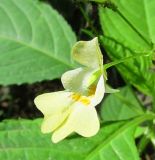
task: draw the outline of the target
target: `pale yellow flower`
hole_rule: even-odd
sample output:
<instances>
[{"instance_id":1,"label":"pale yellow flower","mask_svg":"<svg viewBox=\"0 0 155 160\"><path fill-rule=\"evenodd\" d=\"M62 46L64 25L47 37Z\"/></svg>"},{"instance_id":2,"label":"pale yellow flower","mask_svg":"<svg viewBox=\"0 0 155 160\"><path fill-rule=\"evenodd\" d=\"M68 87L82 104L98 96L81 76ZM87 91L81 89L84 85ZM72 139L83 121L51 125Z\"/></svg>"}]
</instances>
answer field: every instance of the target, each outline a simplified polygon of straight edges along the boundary
<instances>
[{"instance_id":1,"label":"pale yellow flower","mask_svg":"<svg viewBox=\"0 0 155 160\"><path fill-rule=\"evenodd\" d=\"M98 116L96 111L95 106L100 103L103 98L105 91L104 79L103 74L103 60L101 52L98 43L98 39L94 38L93 40L89 41L80 41L76 43L73 47L72 53L73 59L82 65L83 67L78 68L67 72L63 74L61 79L65 90L57 92L43 94L36 97L34 101L37 107L44 115L44 120L41 127L41 131L44 133L48 133L53 132L52 139L53 142L56 143L60 141L72 133L75 132L85 137L90 137L95 135L98 131L100 127Z\"/></svg>"}]
</instances>

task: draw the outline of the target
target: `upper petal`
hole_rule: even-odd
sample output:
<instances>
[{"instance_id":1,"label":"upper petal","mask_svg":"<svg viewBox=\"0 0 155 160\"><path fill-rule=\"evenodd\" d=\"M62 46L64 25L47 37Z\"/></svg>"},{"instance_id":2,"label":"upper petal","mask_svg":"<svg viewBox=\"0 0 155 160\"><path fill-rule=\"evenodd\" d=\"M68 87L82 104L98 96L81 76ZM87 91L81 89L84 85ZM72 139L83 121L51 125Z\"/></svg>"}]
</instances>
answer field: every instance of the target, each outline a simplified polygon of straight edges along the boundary
<instances>
[{"instance_id":1,"label":"upper petal","mask_svg":"<svg viewBox=\"0 0 155 160\"><path fill-rule=\"evenodd\" d=\"M64 73L61 78L62 83L65 89L67 89L71 91L80 93L81 94L85 94L86 91L89 85L91 77L92 77L93 73L95 70L88 68L76 68L78 69L71 70Z\"/></svg>"},{"instance_id":2,"label":"upper petal","mask_svg":"<svg viewBox=\"0 0 155 160\"><path fill-rule=\"evenodd\" d=\"M80 41L76 43L73 47L72 52L73 59L79 63L85 66L93 68L100 68L102 71L103 63L103 57L99 47L98 40L97 36L96 38L92 39L94 40L88 41Z\"/></svg>"}]
</instances>

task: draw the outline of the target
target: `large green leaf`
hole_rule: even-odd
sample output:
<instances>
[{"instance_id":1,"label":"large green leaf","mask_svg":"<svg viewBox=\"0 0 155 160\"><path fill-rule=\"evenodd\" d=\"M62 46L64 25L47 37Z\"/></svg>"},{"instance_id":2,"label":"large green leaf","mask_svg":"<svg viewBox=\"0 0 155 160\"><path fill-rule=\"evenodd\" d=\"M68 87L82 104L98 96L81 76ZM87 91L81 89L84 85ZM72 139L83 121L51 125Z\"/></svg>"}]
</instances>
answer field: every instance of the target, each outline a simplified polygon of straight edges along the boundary
<instances>
[{"instance_id":1,"label":"large green leaf","mask_svg":"<svg viewBox=\"0 0 155 160\"><path fill-rule=\"evenodd\" d=\"M144 112L142 109L142 106L136 97L132 90L129 86L127 86L120 89L120 92L112 94L111 94L105 98L105 99L101 105L101 116L104 122L105 121L113 121L129 119L140 115L145 113Z\"/></svg>"},{"instance_id":2,"label":"large green leaf","mask_svg":"<svg viewBox=\"0 0 155 160\"><path fill-rule=\"evenodd\" d=\"M74 66L70 57L70 51L73 44L76 40L75 36L71 29L64 19L53 8L46 4L37 0L1 0L0 3L0 84L11 84L16 83L20 84L26 82L31 83L36 81L40 81L46 79L51 79L58 78L65 71Z\"/></svg>"},{"instance_id":3,"label":"large green leaf","mask_svg":"<svg viewBox=\"0 0 155 160\"><path fill-rule=\"evenodd\" d=\"M134 131L136 126L140 123L148 119L152 119L152 115L144 115L140 117L129 121L125 121L109 124L103 124L103 126L99 133L95 136L91 138L85 138L73 136L57 144L53 144L50 139L51 134L47 135L40 133L40 126L41 120L33 120L35 121L27 120L11 120L3 121L0 125L0 159L10 160L15 160L19 159L26 160L35 160L33 159L41 160L47 160L51 159L62 160L85 160L83 159L92 160L108 160L106 159L116 160L120 158L128 160L138 160L138 154L135 146L134 139Z\"/></svg>"},{"instance_id":4,"label":"large green leaf","mask_svg":"<svg viewBox=\"0 0 155 160\"><path fill-rule=\"evenodd\" d=\"M155 2L154 0L132 0L128 1L124 0L111 0L117 7L116 11L113 11L112 9L100 7L99 11L101 27L104 32L104 36L102 39L103 44L112 60L116 60L122 58L132 55L136 55L142 53L142 54L150 52L153 48L152 43L155 43L155 14L154 10ZM118 69L123 76L127 82L129 82L145 93L150 95L155 92L155 75L149 69L152 63L151 60L151 56L149 57L140 57L120 65L118 65Z\"/></svg>"}]
</instances>

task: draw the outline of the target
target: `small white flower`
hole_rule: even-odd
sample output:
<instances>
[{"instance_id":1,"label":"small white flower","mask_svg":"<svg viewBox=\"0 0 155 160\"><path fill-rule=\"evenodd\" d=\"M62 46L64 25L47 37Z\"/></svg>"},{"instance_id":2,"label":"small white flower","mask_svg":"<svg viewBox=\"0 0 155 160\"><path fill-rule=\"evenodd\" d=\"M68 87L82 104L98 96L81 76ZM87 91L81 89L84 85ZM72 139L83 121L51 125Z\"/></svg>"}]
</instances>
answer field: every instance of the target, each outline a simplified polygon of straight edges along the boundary
<instances>
[{"instance_id":1,"label":"small white flower","mask_svg":"<svg viewBox=\"0 0 155 160\"><path fill-rule=\"evenodd\" d=\"M45 133L53 132L52 139L53 142L56 143L60 141L72 133L75 132L85 137L89 137L93 136L99 131L100 125L95 106L100 103L103 98L105 91L104 81L103 74L103 60L101 52L98 43L98 39L94 38L93 40L89 41L80 41L75 44L72 51L72 55L74 60L84 66L67 72L63 74L61 79L65 90L57 92L43 94L36 97L34 101L37 107L44 115L44 120L41 127L42 132Z\"/></svg>"}]
</instances>

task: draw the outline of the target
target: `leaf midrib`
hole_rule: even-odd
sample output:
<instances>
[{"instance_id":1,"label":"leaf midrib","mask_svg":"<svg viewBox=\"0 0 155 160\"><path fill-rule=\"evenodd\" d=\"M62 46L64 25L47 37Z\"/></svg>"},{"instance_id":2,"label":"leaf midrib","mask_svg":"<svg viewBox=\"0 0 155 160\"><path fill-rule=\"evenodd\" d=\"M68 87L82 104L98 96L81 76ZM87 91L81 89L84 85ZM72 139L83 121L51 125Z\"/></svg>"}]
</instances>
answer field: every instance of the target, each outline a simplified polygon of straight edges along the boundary
<instances>
[{"instance_id":1,"label":"leaf midrib","mask_svg":"<svg viewBox=\"0 0 155 160\"><path fill-rule=\"evenodd\" d=\"M23 42L15 40L15 39L10 38L3 36L0 35L0 39L2 39L14 42L15 43L17 43L26 47L27 48L31 48L33 50L37 51L37 53L42 53L46 56L56 60L57 61L69 67L69 68L73 68L73 65L68 64L63 61L60 61L62 60L55 58L57 57L51 56L51 53L47 51L39 49L39 48L34 47L31 45L29 45Z\"/></svg>"},{"instance_id":2,"label":"leaf midrib","mask_svg":"<svg viewBox=\"0 0 155 160\"><path fill-rule=\"evenodd\" d=\"M141 40L142 38L144 42L149 46L151 46L150 42L146 39L142 33L136 28L138 27L134 27L136 26L123 14L117 7L117 12L120 17L132 28L139 37L141 37ZM146 21L147 24L147 19L145 19Z\"/></svg>"},{"instance_id":3,"label":"leaf midrib","mask_svg":"<svg viewBox=\"0 0 155 160\"><path fill-rule=\"evenodd\" d=\"M131 21L117 8L116 11L119 16L130 26L141 39L143 39L143 40L148 46L152 48L152 46L150 42L143 36L143 33L142 35L140 31L139 33L139 31ZM108 14L105 15L108 16L110 21L112 22L112 18L111 20L109 16L108 15ZM115 4L114 1L113 3ZM147 19L146 22L147 24ZM144 4L144 1L143 2ZM145 11L145 8L144 9ZM146 15L146 12L145 13Z\"/></svg>"}]
</instances>

